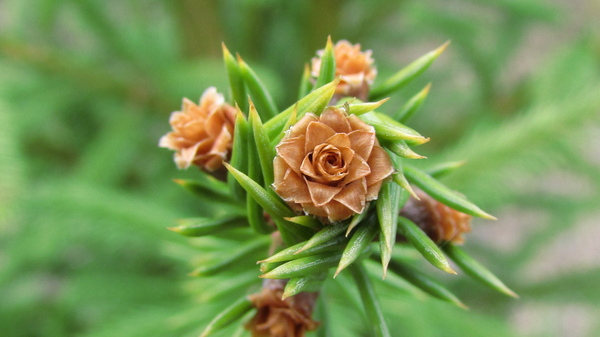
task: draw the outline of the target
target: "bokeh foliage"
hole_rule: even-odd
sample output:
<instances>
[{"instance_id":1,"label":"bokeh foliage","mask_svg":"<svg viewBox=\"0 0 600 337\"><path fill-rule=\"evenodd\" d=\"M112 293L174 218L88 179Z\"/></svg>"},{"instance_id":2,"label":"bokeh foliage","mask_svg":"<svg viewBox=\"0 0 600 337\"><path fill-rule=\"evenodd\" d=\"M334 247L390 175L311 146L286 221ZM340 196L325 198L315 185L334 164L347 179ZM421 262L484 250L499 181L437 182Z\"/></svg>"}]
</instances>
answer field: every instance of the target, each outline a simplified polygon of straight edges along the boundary
<instances>
[{"instance_id":1,"label":"bokeh foliage","mask_svg":"<svg viewBox=\"0 0 600 337\"><path fill-rule=\"evenodd\" d=\"M598 132L600 108L600 26L593 20L600 12L594 1L552 4L539 0L370 1L150 0L112 1L74 0L6 0L0 3L0 300L0 330L3 336L104 336L127 335L194 336L219 311L253 286L233 272L203 280L186 276L203 259L211 259L237 244L236 239L200 239L189 242L163 229L179 218L216 214L209 200L193 199L170 181L199 173L176 171L168 152L156 147L158 138L168 130L168 113L178 109L183 95L195 101L206 87L226 88L225 69L221 61L221 40L244 57L268 84L281 107L295 98L303 66L331 33L334 40L346 38L373 50L381 74L390 74L424 52L450 39L451 47L407 93L414 94L429 81L434 82L428 101L414 121L416 128L433 141L419 149L431 163L464 158L468 163L444 181L501 218L494 224L477 221L464 249L479 257L523 298L515 302L459 277L443 279L471 309L469 313L424 296L414 299L415 288L391 277L376 284L393 335L443 336L560 336L572 311L585 318L599 315L598 260L580 258L593 254L579 241L597 228L600 181ZM366 336L355 301L358 297L349 285L348 294L339 287L328 287L322 296L328 300L332 334L336 336ZM580 329L580 337L600 334L600 324L589 318ZM393 97L385 106L399 108L408 97ZM341 274L338 282L351 282Z\"/></svg>"}]
</instances>

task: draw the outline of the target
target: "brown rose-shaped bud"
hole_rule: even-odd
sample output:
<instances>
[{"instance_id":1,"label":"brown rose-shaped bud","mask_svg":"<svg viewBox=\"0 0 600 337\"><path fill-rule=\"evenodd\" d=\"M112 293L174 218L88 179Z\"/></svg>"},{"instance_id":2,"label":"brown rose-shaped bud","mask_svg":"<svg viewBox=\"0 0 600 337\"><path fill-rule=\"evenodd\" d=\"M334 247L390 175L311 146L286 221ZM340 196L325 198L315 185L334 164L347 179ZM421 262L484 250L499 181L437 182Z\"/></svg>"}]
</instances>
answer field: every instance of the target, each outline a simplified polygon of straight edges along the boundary
<instances>
[{"instance_id":1,"label":"brown rose-shaped bud","mask_svg":"<svg viewBox=\"0 0 600 337\"><path fill-rule=\"evenodd\" d=\"M261 293L250 295L250 299L257 309L256 315L244 326L251 331L253 337L304 337L306 332L318 328L318 323L311 318L314 306L318 293L300 293L294 296L281 300L286 282L285 280L265 280Z\"/></svg>"},{"instance_id":2,"label":"brown rose-shaped bud","mask_svg":"<svg viewBox=\"0 0 600 337\"><path fill-rule=\"evenodd\" d=\"M176 151L174 158L176 165L182 170L193 164L211 173L223 167L222 162L228 158L232 143L236 109L224 102L223 95L219 94L214 87L209 87L202 95L198 106L184 97L181 111L172 112L169 121L173 130L160 139L159 146L168 148Z\"/></svg>"},{"instance_id":3,"label":"brown rose-shaped bud","mask_svg":"<svg viewBox=\"0 0 600 337\"><path fill-rule=\"evenodd\" d=\"M336 77L340 77L341 80L336 89L334 100L347 96L352 97L356 97L364 101L367 100L370 87L373 83L377 74L377 70L373 65L374 61L371 56L372 50L361 52L361 48L360 44L353 45L349 42L345 40L339 40L334 47L334 53L336 64ZM319 77L321 62L320 58L325 50L320 50L316 52L319 57L312 58L312 65L311 74L315 77Z\"/></svg>"},{"instance_id":4,"label":"brown rose-shaped bud","mask_svg":"<svg viewBox=\"0 0 600 337\"><path fill-rule=\"evenodd\" d=\"M460 244L464 242L463 233L469 232L471 228L470 224L471 216L453 209L437 201L421 190L415 188L415 192L420 200L411 197L400 212L401 215L411 220L423 230L434 242L439 243L449 241Z\"/></svg>"},{"instance_id":5,"label":"brown rose-shaped bud","mask_svg":"<svg viewBox=\"0 0 600 337\"><path fill-rule=\"evenodd\" d=\"M275 190L294 210L317 216L332 222L344 220L354 214L363 212L367 201L376 200L383 180L394 171L387 152L380 147L373 128L354 115L348 115L342 108L328 107L320 117L313 114L307 114L288 130L281 142L276 146L277 154L274 160L275 177L273 186Z\"/></svg>"}]
</instances>

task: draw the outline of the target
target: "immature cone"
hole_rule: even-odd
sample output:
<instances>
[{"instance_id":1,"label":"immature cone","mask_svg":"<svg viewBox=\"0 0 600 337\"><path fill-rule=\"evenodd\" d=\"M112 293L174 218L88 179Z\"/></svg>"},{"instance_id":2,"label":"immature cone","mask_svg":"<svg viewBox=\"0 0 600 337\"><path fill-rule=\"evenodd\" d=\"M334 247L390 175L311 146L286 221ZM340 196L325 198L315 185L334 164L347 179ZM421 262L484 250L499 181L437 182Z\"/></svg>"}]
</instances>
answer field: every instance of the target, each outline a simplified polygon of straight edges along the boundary
<instances>
[{"instance_id":1,"label":"immature cone","mask_svg":"<svg viewBox=\"0 0 600 337\"><path fill-rule=\"evenodd\" d=\"M349 42L345 40L339 40L334 47L334 53L336 65L336 69L335 76L342 78L338 86L337 86L334 99L336 100L342 97L356 97L364 101L367 100L370 87L373 83L377 74L377 70L373 65L374 61L371 56L372 50L361 52L360 44L353 45ZM318 57L312 58L312 64L311 75L315 77L319 77L321 62L320 57L324 52L324 50L317 51Z\"/></svg>"},{"instance_id":2,"label":"immature cone","mask_svg":"<svg viewBox=\"0 0 600 337\"><path fill-rule=\"evenodd\" d=\"M276 147L277 155L274 160L274 169L275 177L273 186L278 194L296 211L314 215L332 222L343 220L357 213L362 213L367 202L376 199L383 180L393 172L392 164L386 152L379 146L373 127L365 123L354 115L347 115L343 109L328 107L320 117L313 114L307 114L292 127Z\"/></svg>"},{"instance_id":3,"label":"immature cone","mask_svg":"<svg viewBox=\"0 0 600 337\"><path fill-rule=\"evenodd\" d=\"M250 295L250 299L257 309L256 315L244 326L251 331L253 337L304 337L306 332L318 328L318 323L311 318L314 306L318 293L300 293L294 296L281 300L286 282L285 280L270 280L265 280L261 293Z\"/></svg>"},{"instance_id":4,"label":"immature cone","mask_svg":"<svg viewBox=\"0 0 600 337\"><path fill-rule=\"evenodd\" d=\"M182 110L172 113L169 121L173 130L160 139L159 146L168 148L176 151L174 158L176 165L181 169L185 169L193 164L207 171L212 172L222 168L223 161L227 160L232 144L236 110L231 106L225 103L223 95L219 94L214 87L209 87L202 95L198 106L184 97L183 101Z\"/></svg>"},{"instance_id":5,"label":"immature cone","mask_svg":"<svg viewBox=\"0 0 600 337\"><path fill-rule=\"evenodd\" d=\"M434 242L439 243L449 241L460 244L464 242L463 233L469 232L471 228L470 224L471 216L453 209L437 201L421 190L416 188L415 191L420 200L411 197L400 212L401 215L411 220L423 230Z\"/></svg>"}]
</instances>

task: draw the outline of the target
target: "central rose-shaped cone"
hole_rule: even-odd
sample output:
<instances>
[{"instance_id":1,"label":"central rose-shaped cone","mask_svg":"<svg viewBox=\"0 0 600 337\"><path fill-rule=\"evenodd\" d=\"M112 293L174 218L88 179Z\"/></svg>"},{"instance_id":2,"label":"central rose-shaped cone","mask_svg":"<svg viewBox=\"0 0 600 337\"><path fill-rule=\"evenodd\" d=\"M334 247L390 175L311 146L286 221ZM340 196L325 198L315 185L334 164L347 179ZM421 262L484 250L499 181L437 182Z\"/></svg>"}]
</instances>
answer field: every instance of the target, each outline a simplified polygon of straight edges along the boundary
<instances>
[{"instance_id":1,"label":"central rose-shaped cone","mask_svg":"<svg viewBox=\"0 0 600 337\"><path fill-rule=\"evenodd\" d=\"M321 217L333 222L343 220L357 213L362 213L368 201L376 199L383 180L394 171L387 153L379 145L373 128L354 115L347 115L343 109L328 107L320 117L313 114L307 114L292 127L277 147L277 155L274 160L275 181L273 185L277 193L295 210Z\"/></svg>"}]
</instances>

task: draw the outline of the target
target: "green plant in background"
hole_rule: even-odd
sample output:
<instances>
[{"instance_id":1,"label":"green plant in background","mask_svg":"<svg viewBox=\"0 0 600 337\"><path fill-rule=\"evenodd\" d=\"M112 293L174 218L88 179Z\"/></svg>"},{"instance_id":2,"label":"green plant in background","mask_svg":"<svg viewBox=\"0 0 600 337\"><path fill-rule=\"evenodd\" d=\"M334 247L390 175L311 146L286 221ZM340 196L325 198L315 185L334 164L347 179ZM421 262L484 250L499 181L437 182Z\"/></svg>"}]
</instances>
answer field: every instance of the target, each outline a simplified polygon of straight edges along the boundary
<instances>
[{"instance_id":1,"label":"green plant in background","mask_svg":"<svg viewBox=\"0 0 600 337\"><path fill-rule=\"evenodd\" d=\"M124 335L197 336L212 318L240 296L219 292L219 283L239 290L256 287L256 270L249 285L231 274L201 278L186 278L185 272L214 258L215 251L240 249L235 241L219 238L186 240L164 232L174 218L220 215L212 200L190 198L164 177L195 179L196 172L178 172L155 142L165 131L166 112L176 110L182 96L194 98L211 84L224 91L228 82L221 58L220 41L240 52L270 90L278 107L295 100L302 68L327 35L359 42L377 52L379 78L385 78L420 54L449 39L453 45L428 71L426 78L417 80L377 110L391 115L431 80L434 84L422 112L411 117L410 125L433 140L417 148L427 161L408 160L422 170L456 159L467 163L443 179L445 185L458 189L501 220L476 222L465 250L489 266L522 297L518 302L496 295L466 278L443 274L420 264L418 269L433 276L473 309L468 312L428 298L391 272L384 281L372 279L390 330L418 336L528 336L597 335L598 268L589 239L594 237L600 181L597 158L598 90L599 72L597 10L593 1L580 0L567 5L542 1L340 1L272 2L237 0L215 1L133 1L7 0L0 3L0 173L0 331L7 336L107 336ZM334 282L346 282L347 287L325 286L319 297L327 299L331 321L339 322L334 335L369 335L368 322L362 322L360 297L343 270ZM380 276L381 266L368 260L365 266L369 272ZM234 334L229 328L219 334Z\"/></svg>"}]
</instances>

